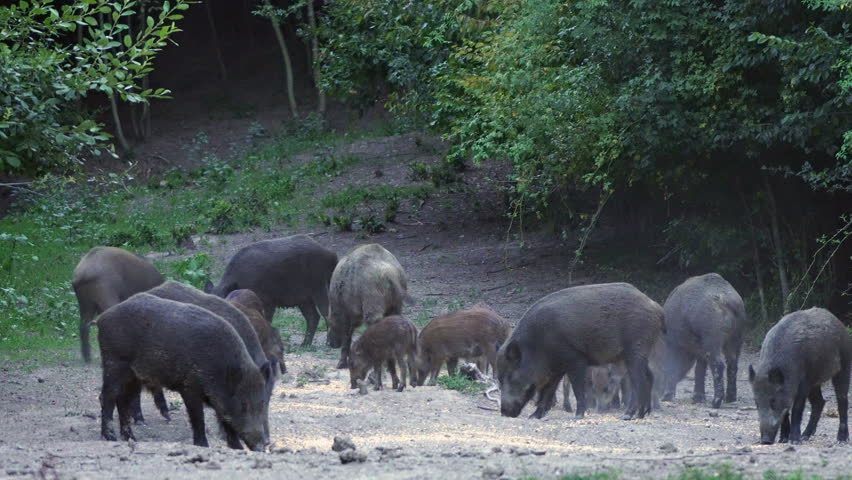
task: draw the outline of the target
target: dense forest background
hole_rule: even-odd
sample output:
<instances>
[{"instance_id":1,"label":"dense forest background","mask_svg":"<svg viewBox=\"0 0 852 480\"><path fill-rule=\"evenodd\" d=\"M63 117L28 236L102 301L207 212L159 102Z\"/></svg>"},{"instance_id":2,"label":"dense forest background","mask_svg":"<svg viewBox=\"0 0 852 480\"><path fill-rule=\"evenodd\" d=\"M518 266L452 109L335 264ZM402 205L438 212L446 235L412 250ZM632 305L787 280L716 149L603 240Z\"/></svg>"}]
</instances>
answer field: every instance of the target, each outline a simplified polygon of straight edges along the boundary
<instances>
[{"instance_id":1,"label":"dense forest background","mask_svg":"<svg viewBox=\"0 0 852 480\"><path fill-rule=\"evenodd\" d=\"M453 181L458 172L490 162L507 165L504 187L507 229L549 229L576 251L574 267L595 242L626 245L639 255L654 257L656 268L678 268L690 273L716 271L730 278L746 297L751 314L766 323L786 312L819 303L850 323L852 204L852 6L848 0L697 1L517 0L379 0L166 2L162 1L20 1L0 8L0 174L9 187L50 174L59 175L113 162L117 170L155 135L169 135L157 126L167 112L179 116L183 100L199 90L229 93L247 90L286 104L289 124L339 125L343 116L367 115L378 107L388 109L399 124L440 135L451 145L444 165L427 172L436 183Z\"/></svg>"}]
</instances>

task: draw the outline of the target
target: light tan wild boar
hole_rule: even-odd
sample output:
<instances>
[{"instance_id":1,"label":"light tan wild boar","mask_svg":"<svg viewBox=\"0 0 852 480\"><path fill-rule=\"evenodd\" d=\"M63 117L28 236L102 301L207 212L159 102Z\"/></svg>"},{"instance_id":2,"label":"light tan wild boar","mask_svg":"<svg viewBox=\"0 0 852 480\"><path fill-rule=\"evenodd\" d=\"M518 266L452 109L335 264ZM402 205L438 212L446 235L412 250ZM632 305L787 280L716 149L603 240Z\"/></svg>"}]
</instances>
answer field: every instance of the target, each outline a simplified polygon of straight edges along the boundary
<instances>
[{"instance_id":1,"label":"light tan wild boar","mask_svg":"<svg viewBox=\"0 0 852 480\"><path fill-rule=\"evenodd\" d=\"M454 312L433 319L420 333L418 352L418 385L423 385L429 375L429 385L435 385L441 367L446 361L449 375L454 375L459 358L485 357L486 361L482 369L483 373L487 373L488 365L494 372L496 365L496 354L502 344L509 335L511 327L508 321L486 306L480 305L470 309Z\"/></svg>"},{"instance_id":2,"label":"light tan wild boar","mask_svg":"<svg viewBox=\"0 0 852 480\"><path fill-rule=\"evenodd\" d=\"M371 325L388 316L401 314L403 302L407 295L407 279L403 269L393 254L377 244L367 244L355 248L339 261L332 275L329 293L330 312L329 321L329 345L333 348L341 347L341 358L337 368L349 368L348 360L352 336L355 329L362 324Z\"/></svg>"},{"instance_id":3,"label":"light tan wild boar","mask_svg":"<svg viewBox=\"0 0 852 480\"><path fill-rule=\"evenodd\" d=\"M254 292L248 289L239 289L231 292L227 295L226 299L241 311L249 320L254 329L257 334L263 350L269 360L276 359L281 374L286 373L286 366L284 360L284 347L280 332L267 321L263 314L263 302Z\"/></svg>"},{"instance_id":4,"label":"light tan wild boar","mask_svg":"<svg viewBox=\"0 0 852 480\"><path fill-rule=\"evenodd\" d=\"M357 380L364 380L368 372L372 369L376 374L376 390L382 390L382 365L386 363L392 379L393 388L400 392L404 389L406 382L406 372L410 371L411 385L415 386L414 380L417 344L417 328L413 323L396 314L385 318L369 326L361 336L353 343L350 355L350 376L351 388L357 388ZM400 370L401 379L397 376L396 367Z\"/></svg>"},{"instance_id":5,"label":"light tan wild boar","mask_svg":"<svg viewBox=\"0 0 852 480\"><path fill-rule=\"evenodd\" d=\"M82 357L86 363L91 362L89 338L89 327L95 317L109 308L137 293L145 291L162 283L164 278L148 260L120 248L110 247L95 247L83 256L73 272L72 283L79 305L80 315L79 331Z\"/></svg>"}]
</instances>

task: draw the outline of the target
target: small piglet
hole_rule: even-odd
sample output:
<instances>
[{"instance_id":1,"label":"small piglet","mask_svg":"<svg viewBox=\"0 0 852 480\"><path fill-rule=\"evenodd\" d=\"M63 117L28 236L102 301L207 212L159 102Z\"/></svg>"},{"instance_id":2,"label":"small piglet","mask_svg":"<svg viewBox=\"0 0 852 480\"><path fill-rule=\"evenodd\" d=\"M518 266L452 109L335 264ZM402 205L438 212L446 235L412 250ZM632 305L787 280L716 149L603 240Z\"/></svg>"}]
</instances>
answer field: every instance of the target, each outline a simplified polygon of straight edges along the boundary
<instances>
[{"instance_id":1,"label":"small piglet","mask_svg":"<svg viewBox=\"0 0 852 480\"><path fill-rule=\"evenodd\" d=\"M376 376L375 390L382 390L382 364L387 363L388 369L392 378L393 388L400 392L404 389L406 382L406 369L410 370L412 387L414 385L414 367L416 358L417 340L417 330L415 325L397 314L385 318L369 326L364 332L352 345L349 363L351 388L357 388L357 380L364 380L370 369L374 369ZM397 375L395 365L399 366L401 377L401 382Z\"/></svg>"},{"instance_id":2,"label":"small piglet","mask_svg":"<svg viewBox=\"0 0 852 480\"><path fill-rule=\"evenodd\" d=\"M194 445L208 446L204 423L204 404L212 407L226 436L229 448L241 449L241 439L251 450L263 450L269 439L267 431L268 403L266 387L273 379L272 363L266 362L260 366L255 364L239 334L229 323L206 309L157 297L146 293L140 293L109 309L100 316L97 322L103 373L101 408L101 434L105 440L117 440L113 428L113 409L118 408L121 437L126 440L134 439L130 421L134 399L138 398L142 387L174 390L181 394L192 428Z\"/></svg>"},{"instance_id":3,"label":"small piglet","mask_svg":"<svg viewBox=\"0 0 852 480\"><path fill-rule=\"evenodd\" d=\"M825 403L821 390L821 384L831 379L834 387L839 417L838 441L844 442L848 440L848 393L850 381L850 360L852 356L852 339L843 324L830 312L820 307L787 314L767 333L762 344L756 368L749 365L749 378L754 394L759 419L761 443L772 444L780 427L780 443L799 443L802 439L807 440L814 434ZM806 398L811 404L811 415L804 432L800 431Z\"/></svg>"},{"instance_id":4,"label":"small piglet","mask_svg":"<svg viewBox=\"0 0 852 480\"><path fill-rule=\"evenodd\" d=\"M282 375L287 371L284 359L284 347L280 332L268 322L264 316L264 303L252 290L246 289L231 290L226 299L246 316L254 329L260 342L262 349L269 360L275 359Z\"/></svg>"},{"instance_id":5,"label":"small piglet","mask_svg":"<svg viewBox=\"0 0 852 480\"><path fill-rule=\"evenodd\" d=\"M511 327L508 321L486 306L480 305L470 309L450 313L433 319L422 331L419 338L418 376L417 385L423 385L429 375L429 385L435 385L442 364L446 361L449 375L454 375L459 358L468 358L485 357L486 362L481 372L486 373L489 364L494 371L497 351L509 334Z\"/></svg>"}]
</instances>

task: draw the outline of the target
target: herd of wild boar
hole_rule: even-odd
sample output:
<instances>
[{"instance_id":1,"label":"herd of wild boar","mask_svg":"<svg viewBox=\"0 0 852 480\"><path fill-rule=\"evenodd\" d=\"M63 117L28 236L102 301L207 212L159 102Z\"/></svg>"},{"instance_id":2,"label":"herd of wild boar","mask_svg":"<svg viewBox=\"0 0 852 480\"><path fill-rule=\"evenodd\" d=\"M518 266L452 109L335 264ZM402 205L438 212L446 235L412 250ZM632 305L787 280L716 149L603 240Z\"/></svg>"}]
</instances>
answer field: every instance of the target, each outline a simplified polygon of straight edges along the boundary
<instances>
[{"instance_id":1,"label":"herd of wild boar","mask_svg":"<svg viewBox=\"0 0 852 480\"><path fill-rule=\"evenodd\" d=\"M378 244L360 245L341 258L306 235L297 235L249 244L232 256L218 285L208 284L203 291L163 278L150 262L120 248L98 247L85 254L74 271L72 283L80 305L80 336L83 359L90 362L89 325L96 322L102 362L101 432L104 439L116 440L112 415L118 410L120 437L133 438L131 423L145 421L139 404L143 387L150 392L160 413L169 419L163 388L179 392L187 409L195 445L207 446L203 406L213 408L229 447L263 450L269 442L268 408L276 377L286 372L283 341L271 322L277 307L298 307L306 321L305 345L312 343L321 315L328 323L328 345L342 350L338 368L349 368L352 389L369 382L382 389L382 370L387 367L394 390L434 383L443 364L453 375L460 359L476 362L482 372L490 370L499 382L501 415L515 418L534 397L536 408L531 417L542 418L554 404L559 383L563 382L564 408L571 412L570 391L575 396L577 418L592 407L600 411L624 404L624 419L643 418L661 402L674 400L677 383L694 367L693 402L705 402L705 378L708 366L713 382L712 407L737 400L737 369L743 334L749 323L740 294L715 272L690 278L672 291L662 307L629 283L579 285L554 292L534 303L514 326L485 305L436 317L420 331L401 314L408 298L406 274L394 255ZM832 380L839 413L838 441L848 441L847 413L852 339L843 324L826 309L813 308L785 315L766 335L756 364L747 369L758 411L761 443L773 443L780 429L780 442L806 440L814 433L824 405L820 385ZM811 415L804 432L799 431L806 399L811 403ZM353 343L353 332L363 324L367 327Z\"/></svg>"}]
</instances>

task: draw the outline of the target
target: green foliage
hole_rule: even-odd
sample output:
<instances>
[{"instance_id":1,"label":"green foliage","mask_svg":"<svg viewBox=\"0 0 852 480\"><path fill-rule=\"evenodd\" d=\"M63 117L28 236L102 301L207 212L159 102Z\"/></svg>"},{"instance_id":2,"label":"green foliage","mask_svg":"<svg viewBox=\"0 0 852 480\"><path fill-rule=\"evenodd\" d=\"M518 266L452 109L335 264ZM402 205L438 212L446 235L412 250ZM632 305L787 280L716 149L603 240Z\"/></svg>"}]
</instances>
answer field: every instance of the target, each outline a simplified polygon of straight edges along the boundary
<instances>
[{"instance_id":1,"label":"green foliage","mask_svg":"<svg viewBox=\"0 0 852 480\"><path fill-rule=\"evenodd\" d=\"M189 284L199 289L203 289L206 282L211 279L210 268L212 261L209 255L204 253L199 253L187 258L170 263L169 267L172 273L173 279Z\"/></svg>"},{"instance_id":2,"label":"green foliage","mask_svg":"<svg viewBox=\"0 0 852 480\"><path fill-rule=\"evenodd\" d=\"M166 1L155 15L147 17L145 25L132 33L128 24L136 14L133 0L80 0L57 6L53 0L31 0L0 7L0 97L0 172L9 171L26 174L42 173L54 167L65 168L74 167L89 150L98 155L100 147L109 137L89 114L83 111L76 103L92 92L118 96L129 102L143 102L150 98L165 98L169 92L163 88L142 90L139 81L151 72L154 57L179 30L174 22L182 18L181 12L190 6L187 0ZM80 43L67 43L68 35L81 29Z\"/></svg>"},{"instance_id":3,"label":"green foliage","mask_svg":"<svg viewBox=\"0 0 852 480\"><path fill-rule=\"evenodd\" d=\"M438 385L451 390L455 390L465 394L476 394L485 390L485 386L458 373L453 376L443 375L438 377L437 380Z\"/></svg>"}]
</instances>

